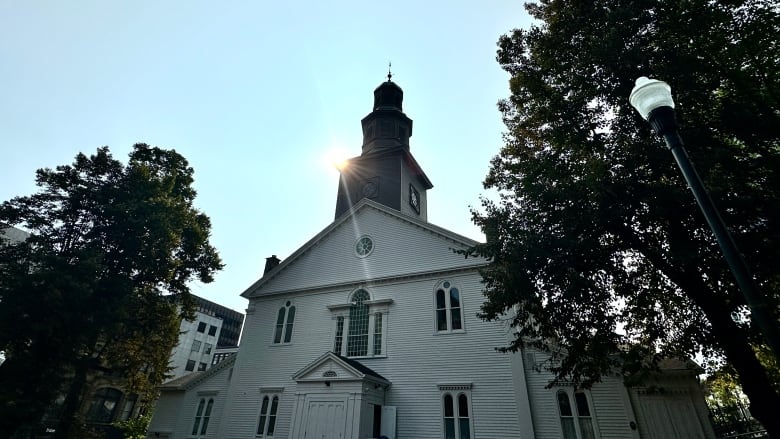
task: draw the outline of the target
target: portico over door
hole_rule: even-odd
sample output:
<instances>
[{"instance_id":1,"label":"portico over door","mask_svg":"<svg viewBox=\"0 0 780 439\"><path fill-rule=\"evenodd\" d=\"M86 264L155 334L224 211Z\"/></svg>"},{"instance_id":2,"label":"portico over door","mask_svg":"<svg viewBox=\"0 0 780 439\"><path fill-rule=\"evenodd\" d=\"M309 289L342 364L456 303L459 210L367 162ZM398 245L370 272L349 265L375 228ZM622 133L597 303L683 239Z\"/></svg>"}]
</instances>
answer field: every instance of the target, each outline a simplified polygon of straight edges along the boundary
<instances>
[{"instance_id":1,"label":"portico over door","mask_svg":"<svg viewBox=\"0 0 780 439\"><path fill-rule=\"evenodd\" d=\"M356 361L328 352L294 375L293 379L297 382L296 391L296 398L291 421L291 437L295 439L362 439L373 437L374 429L378 424L384 402L384 395L390 383L378 374Z\"/></svg>"}]
</instances>

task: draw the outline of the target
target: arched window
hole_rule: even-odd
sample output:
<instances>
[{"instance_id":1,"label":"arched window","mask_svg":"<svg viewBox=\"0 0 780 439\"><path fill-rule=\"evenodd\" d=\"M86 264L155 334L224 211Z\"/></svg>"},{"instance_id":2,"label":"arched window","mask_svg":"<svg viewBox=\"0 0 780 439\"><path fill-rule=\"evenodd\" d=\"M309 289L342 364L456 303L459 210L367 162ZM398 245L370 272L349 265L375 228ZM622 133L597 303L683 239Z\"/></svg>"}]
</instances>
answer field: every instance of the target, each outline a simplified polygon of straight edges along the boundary
<instances>
[{"instance_id":1,"label":"arched window","mask_svg":"<svg viewBox=\"0 0 780 439\"><path fill-rule=\"evenodd\" d=\"M113 421L118 408L119 402L122 396L122 392L113 388L99 388L94 394L89 407L86 417L86 422L99 423L109 423Z\"/></svg>"},{"instance_id":2,"label":"arched window","mask_svg":"<svg viewBox=\"0 0 780 439\"><path fill-rule=\"evenodd\" d=\"M273 343L276 344L284 343L286 344L291 342L292 335L296 310L289 300L278 310Z\"/></svg>"},{"instance_id":3,"label":"arched window","mask_svg":"<svg viewBox=\"0 0 780 439\"><path fill-rule=\"evenodd\" d=\"M436 288L435 295L436 331L443 332L459 331L463 329L462 313L461 298L459 289L451 284L449 281L444 281Z\"/></svg>"},{"instance_id":4,"label":"arched window","mask_svg":"<svg viewBox=\"0 0 780 439\"><path fill-rule=\"evenodd\" d=\"M444 439L470 439L471 435L470 416L469 404L467 395L463 393L458 394L456 399L451 393L445 393L443 399Z\"/></svg>"},{"instance_id":5,"label":"arched window","mask_svg":"<svg viewBox=\"0 0 780 439\"><path fill-rule=\"evenodd\" d=\"M279 401L279 397L276 395L265 395L262 400L260 415L256 437L259 438L272 438L274 434L277 413Z\"/></svg>"},{"instance_id":6,"label":"arched window","mask_svg":"<svg viewBox=\"0 0 780 439\"><path fill-rule=\"evenodd\" d=\"M349 324L347 346L347 356L366 356L368 352L369 322L369 307L365 302L371 299L368 292L362 289L358 289L353 295L349 312Z\"/></svg>"},{"instance_id":7,"label":"arched window","mask_svg":"<svg viewBox=\"0 0 780 439\"><path fill-rule=\"evenodd\" d=\"M196 436L204 436L206 435L211 413L213 408L214 400L210 398L207 403L206 398L201 398L198 405L191 435Z\"/></svg>"},{"instance_id":8,"label":"arched window","mask_svg":"<svg viewBox=\"0 0 780 439\"><path fill-rule=\"evenodd\" d=\"M290 306L288 310L286 323L285 330L284 343L289 343L291 340L292 333L295 316L295 312L296 310L294 306Z\"/></svg>"},{"instance_id":9,"label":"arched window","mask_svg":"<svg viewBox=\"0 0 780 439\"><path fill-rule=\"evenodd\" d=\"M334 353L347 357L383 357L387 355L387 348L385 341L388 325L388 306L394 301L386 298L375 298L364 288L358 288L351 293L345 303L329 305L328 308L334 313L335 326L333 348Z\"/></svg>"},{"instance_id":10,"label":"arched window","mask_svg":"<svg viewBox=\"0 0 780 439\"><path fill-rule=\"evenodd\" d=\"M575 405L572 405L570 392L563 389L557 391L556 395L563 435L563 439L595 439L596 435L594 429L587 395L582 391L577 391L573 393Z\"/></svg>"}]
</instances>

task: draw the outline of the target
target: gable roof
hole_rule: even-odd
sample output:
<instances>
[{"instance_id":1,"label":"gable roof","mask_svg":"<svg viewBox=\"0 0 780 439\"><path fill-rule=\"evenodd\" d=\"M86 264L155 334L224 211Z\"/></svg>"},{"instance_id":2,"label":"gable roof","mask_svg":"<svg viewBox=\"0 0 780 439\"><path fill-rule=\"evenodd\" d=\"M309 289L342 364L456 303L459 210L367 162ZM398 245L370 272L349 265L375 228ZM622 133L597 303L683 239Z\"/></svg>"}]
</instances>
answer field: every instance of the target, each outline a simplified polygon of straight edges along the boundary
<instances>
[{"instance_id":1,"label":"gable roof","mask_svg":"<svg viewBox=\"0 0 780 439\"><path fill-rule=\"evenodd\" d=\"M390 382L379 374L356 360L352 359L336 354L334 354L354 368L367 376L371 376L383 380Z\"/></svg>"},{"instance_id":2,"label":"gable roof","mask_svg":"<svg viewBox=\"0 0 780 439\"><path fill-rule=\"evenodd\" d=\"M333 222L259 279L241 293L242 297L249 298L257 296L257 292L288 270L308 253L323 242L338 230L351 222L355 223L355 216L364 215L370 212L378 212L399 223L410 225L416 229L425 231L444 241L451 243L451 249L466 249L478 244L478 242L443 228L421 220L411 217L391 208L371 200L364 198L350 210ZM473 269L487 264L483 258L473 258L467 263L461 263L457 268L462 269L466 266ZM329 286L326 284L320 283L320 286ZM407 276L415 273L406 273Z\"/></svg>"},{"instance_id":3,"label":"gable roof","mask_svg":"<svg viewBox=\"0 0 780 439\"><path fill-rule=\"evenodd\" d=\"M369 380L384 385L389 385L390 381L386 379L376 372L355 360L347 358L329 351L303 368L293 375L292 379L298 382L351 381L360 380Z\"/></svg>"},{"instance_id":4,"label":"gable roof","mask_svg":"<svg viewBox=\"0 0 780 439\"><path fill-rule=\"evenodd\" d=\"M226 368L233 366L238 353L234 353L205 371L199 372L193 372L162 384L158 388L162 391L185 391L190 390L206 380L214 376Z\"/></svg>"}]
</instances>

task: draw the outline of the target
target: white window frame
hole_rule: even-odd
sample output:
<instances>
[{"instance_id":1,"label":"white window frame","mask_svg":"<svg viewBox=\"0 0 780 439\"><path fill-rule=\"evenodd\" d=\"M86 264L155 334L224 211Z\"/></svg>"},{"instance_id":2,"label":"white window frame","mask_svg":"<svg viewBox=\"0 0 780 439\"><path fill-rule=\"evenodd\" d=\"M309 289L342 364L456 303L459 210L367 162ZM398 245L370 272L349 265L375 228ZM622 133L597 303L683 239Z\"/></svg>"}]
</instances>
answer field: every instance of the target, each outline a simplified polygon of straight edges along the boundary
<instances>
[{"instance_id":1,"label":"white window frame","mask_svg":"<svg viewBox=\"0 0 780 439\"><path fill-rule=\"evenodd\" d=\"M215 402L213 397L200 397L196 405L196 410L193 422L193 428L189 437L198 438L206 437L208 433L208 425L209 425Z\"/></svg>"},{"instance_id":2,"label":"white window frame","mask_svg":"<svg viewBox=\"0 0 780 439\"><path fill-rule=\"evenodd\" d=\"M284 300L277 309L274 320L274 324L272 332L272 345L288 345L292 344L295 320L297 316L297 305L291 300ZM279 317L282 316L282 324L279 323ZM290 315L292 309L292 320ZM278 335L278 342L277 339L277 333Z\"/></svg>"},{"instance_id":3,"label":"white window frame","mask_svg":"<svg viewBox=\"0 0 780 439\"><path fill-rule=\"evenodd\" d=\"M353 289L349 294L347 303L329 305L328 308L332 313L334 322L333 328L333 348L334 352L344 357L353 358L382 358L387 357L388 314L389 306L394 301L391 299L376 299L371 291L366 286ZM348 356L350 315L350 308L352 304L353 295L360 290L366 291L369 296L369 300L363 302L368 308L368 338L367 355L363 356ZM343 329L341 335L341 348L339 352L335 352L339 318L343 319ZM377 329L381 330L380 346L377 353L376 339ZM377 315L381 315L381 321L379 325L377 323Z\"/></svg>"},{"instance_id":4,"label":"white window frame","mask_svg":"<svg viewBox=\"0 0 780 439\"><path fill-rule=\"evenodd\" d=\"M561 429L561 438L564 438L563 419L566 418L572 419L575 431L576 439L590 439L584 436L581 427L581 420L589 419L593 433L593 438L598 439L600 436L592 399L589 391L582 389L576 389L573 387L560 387L555 389L554 393L555 405L558 413L559 421L558 425ZM571 416L565 416L561 413L559 399L559 394L565 394L568 399L571 410ZM588 406L589 416L581 415L577 403L576 394L583 395Z\"/></svg>"},{"instance_id":5,"label":"white window frame","mask_svg":"<svg viewBox=\"0 0 780 439\"><path fill-rule=\"evenodd\" d=\"M433 291L432 302L433 300L433 319L434 333L438 334L461 333L465 332L465 318L463 298L463 291L456 283L450 280L443 280L437 283ZM451 301L451 290L456 288L459 298L459 307L457 307L460 314L460 319L461 327L453 330L453 309ZM439 329L439 320L438 315L441 310L445 311L446 329ZM444 291L445 307L439 309L438 304L437 295L440 290Z\"/></svg>"},{"instance_id":6,"label":"white window frame","mask_svg":"<svg viewBox=\"0 0 780 439\"><path fill-rule=\"evenodd\" d=\"M282 387L277 388L261 388L260 391L261 396L258 411L256 432L255 439L269 439L273 438L279 426L279 408L281 404L281 399L283 391ZM274 421L274 430L272 434L268 436L269 420L273 415ZM265 398L268 398L268 403L265 414L263 412L263 402ZM275 397L277 400L276 412L273 411L273 401ZM265 417L262 428L260 432L261 427L260 422L264 415Z\"/></svg>"},{"instance_id":7,"label":"white window frame","mask_svg":"<svg viewBox=\"0 0 780 439\"><path fill-rule=\"evenodd\" d=\"M475 438L474 431L474 423L472 397L471 391L472 383L449 383L447 384L439 384L438 386L440 393L440 401L441 437L446 439L446 423L447 419L452 419L454 426L454 437L458 439L462 437L461 432L461 419L468 419L468 435L469 439ZM445 398L449 395L452 399L453 407L453 412L451 417L446 416ZM460 409L460 400L461 396L465 396L467 403L468 416L462 416Z\"/></svg>"}]
</instances>

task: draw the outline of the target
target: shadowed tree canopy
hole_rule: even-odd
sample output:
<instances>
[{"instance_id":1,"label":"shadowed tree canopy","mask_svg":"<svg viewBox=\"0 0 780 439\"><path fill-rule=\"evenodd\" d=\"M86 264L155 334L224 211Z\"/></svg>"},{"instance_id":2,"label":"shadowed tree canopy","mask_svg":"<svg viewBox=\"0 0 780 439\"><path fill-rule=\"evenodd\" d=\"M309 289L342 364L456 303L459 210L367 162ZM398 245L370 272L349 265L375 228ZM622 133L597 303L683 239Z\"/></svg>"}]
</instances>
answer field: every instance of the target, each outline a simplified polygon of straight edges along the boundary
<instances>
[{"instance_id":1,"label":"shadowed tree canopy","mask_svg":"<svg viewBox=\"0 0 780 439\"><path fill-rule=\"evenodd\" d=\"M25 242L0 247L0 349L8 358L0 367L0 437L7 437L20 426L39 420L43 410L59 392L66 392L62 422L57 430L58 438L74 434L72 424L81 400L87 374L96 368L107 368L128 378L126 390L149 398L167 374L170 353L178 338L179 319L192 311L188 282L194 280L209 282L222 264L216 251L209 243L210 219L194 207L193 171L184 157L174 151L136 144L126 166L112 157L107 147L99 148L93 156L77 155L73 164L38 170L35 178L40 190L34 195L17 197L0 205L0 222L20 226L32 233Z\"/></svg>"},{"instance_id":2,"label":"shadowed tree canopy","mask_svg":"<svg viewBox=\"0 0 780 439\"><path fill-rule=\"evenodd\" d=\"M493 161L484 186L499 190L500 199L483 201L483 212L473 214L488 240L474 251L493 260L484 272L486 301L482 309L483 318L494 319L509 312L518 331L509 351L528 344L554 353L548 366L558 377L588 385L617 370L629 375L651 367L661 356L723 358L737 371L754 415L776 436L780 438L778 383L770 379L750 347L764 345L715 241L668 150L627 101L637 76L651 76L671 84L682 134L691 157L768 300L776 321L780 294L780 166L780 19L775 1L640 0L544 1L525 6L537 21L530 29L513 31L499 39L498 61L510 75L511 96L498 104L507 127L504 145Z\"/></svg>"}]
</instances>

